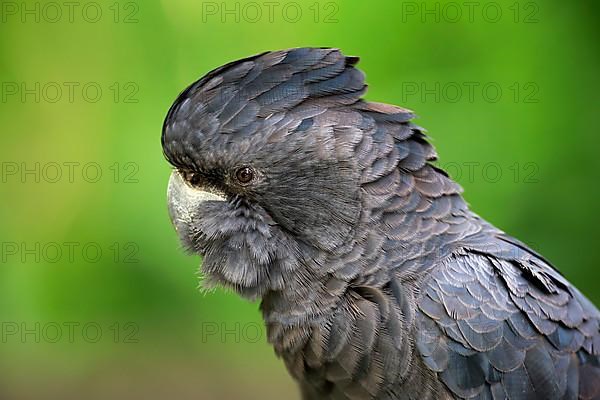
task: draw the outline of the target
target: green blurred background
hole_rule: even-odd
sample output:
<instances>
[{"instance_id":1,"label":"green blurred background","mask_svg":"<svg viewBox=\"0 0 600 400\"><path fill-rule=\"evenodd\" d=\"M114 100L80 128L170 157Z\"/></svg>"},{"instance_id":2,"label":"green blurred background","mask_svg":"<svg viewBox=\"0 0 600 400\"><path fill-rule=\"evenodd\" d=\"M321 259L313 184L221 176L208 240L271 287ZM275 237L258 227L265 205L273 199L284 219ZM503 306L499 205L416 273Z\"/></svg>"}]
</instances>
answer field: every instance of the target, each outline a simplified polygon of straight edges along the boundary
<instances>
[{"instance_id":1,"label":"green blurred background","mask_svg":"<svg viewBox=\"0 0 600 400\"><path fill-rule=\"evenodd\" d=\"M160 135L164 115L179 92L191 82L221 64L267 50L301 46L332 46L362 58L359 67L367 73L369 99L403 105L416 110L442 156L440 162L465 187L467 199L476 212L546 255L596 304L600 304L598 223L600 148L598 129L600 55L597 1L473 2L395 1L203 2L184 0L100 2L2 2L0 29L1 116L2 120L0 236L0 399L165 399L262 399L299 398L294 384L266 342L258 307L221 290L203 295L198 289L198 257L183 255L166 213L165 192L170 169L161 154Z\"/></svg>"}]
</instances>

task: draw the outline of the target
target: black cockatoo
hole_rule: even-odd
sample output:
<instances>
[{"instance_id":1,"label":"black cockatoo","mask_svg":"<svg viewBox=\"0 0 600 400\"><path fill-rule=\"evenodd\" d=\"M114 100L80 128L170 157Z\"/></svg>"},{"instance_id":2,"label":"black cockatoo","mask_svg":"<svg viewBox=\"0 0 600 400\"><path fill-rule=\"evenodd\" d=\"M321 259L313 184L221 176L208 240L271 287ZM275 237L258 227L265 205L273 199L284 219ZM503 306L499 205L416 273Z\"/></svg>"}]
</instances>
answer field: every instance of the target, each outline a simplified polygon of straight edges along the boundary
<instances>
[{"instance_id":1,"label":"black cockatoo","mask_svg":"<svg viewBox=\"0 0 600 400\"><path fill-rule=\"evenodd\" d=\"M260 54L218 67L183 91L169 110L162 131L163 152L174 168L168 187L169 213L183 245L201 256L205 284L230 287L247 299L260 299L269 341L299 384L303 399L600 399L600 312L543 257L471 212L461 196L461 187L433 164L437 154L422 129L411 121L415 115L405 108L362 100L366 87L363 73L354 67L359 58L345 56L335 48L298 48Z\"/></svg>"}]
</instances>

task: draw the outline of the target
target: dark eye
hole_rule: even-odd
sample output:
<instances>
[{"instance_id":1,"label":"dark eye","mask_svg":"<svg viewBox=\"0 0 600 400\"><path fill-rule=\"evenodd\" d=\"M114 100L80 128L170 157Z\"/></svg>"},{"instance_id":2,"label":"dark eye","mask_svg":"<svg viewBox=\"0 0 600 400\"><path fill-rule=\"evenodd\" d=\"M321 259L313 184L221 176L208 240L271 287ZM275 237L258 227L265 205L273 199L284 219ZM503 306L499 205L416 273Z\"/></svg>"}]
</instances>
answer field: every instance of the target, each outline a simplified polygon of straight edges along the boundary
<instances>
[{"instance_id":1,"label":"dark eye","mask_svg":"<svg viewBox=\"0 0 600 400\"><path fill-rule=\"evenodd\" d=\"M249 183L254 179L255 175L254 170L251 168L246 166L240 168L236 170L235 174L235 178L236 178L238 182L245 185Z\"/></svg>"}]
</instances>

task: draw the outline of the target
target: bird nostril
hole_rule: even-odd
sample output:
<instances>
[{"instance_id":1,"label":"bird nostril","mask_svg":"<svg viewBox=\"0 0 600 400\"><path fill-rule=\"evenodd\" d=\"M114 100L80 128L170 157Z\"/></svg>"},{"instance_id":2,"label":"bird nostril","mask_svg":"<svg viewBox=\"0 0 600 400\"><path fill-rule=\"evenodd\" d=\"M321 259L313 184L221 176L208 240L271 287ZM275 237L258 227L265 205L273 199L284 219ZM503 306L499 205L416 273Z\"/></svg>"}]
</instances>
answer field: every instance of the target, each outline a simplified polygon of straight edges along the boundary
<instances>
[{"instance_id":1,"label":"bird nostril","mask_svg":"<svg viewBox=\"0 0 600 400\"><path fill-rule=\"evenodd\" d=\"M200 174L196 173L192 173L189 180L190 184L194 185L192 186L197 186L201 184L202 180L202 178Z\"/></svg>"},{"instance_id":2,"label":"bird nostril","mask_svg":"<svg viewBox=\"0 0 600 400\"><path fill-rule=\"evenodd\" d=\"M200 173L188 170L181 170L180 173L185 181L191 185L192 186L201 186L201 185L203 181L202 175Z\"/></svg>"}]
</instances>

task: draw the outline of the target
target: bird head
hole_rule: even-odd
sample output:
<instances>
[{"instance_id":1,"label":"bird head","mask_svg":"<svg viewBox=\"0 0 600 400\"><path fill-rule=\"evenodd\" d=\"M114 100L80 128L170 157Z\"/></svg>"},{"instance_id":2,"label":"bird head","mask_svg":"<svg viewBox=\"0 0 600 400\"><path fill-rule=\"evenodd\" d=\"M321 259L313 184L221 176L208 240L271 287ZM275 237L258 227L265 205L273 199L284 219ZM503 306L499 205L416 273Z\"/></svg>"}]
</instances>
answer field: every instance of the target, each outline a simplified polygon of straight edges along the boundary
<instances>
[{"instance_id":1,"label":"bird head","mask_svg":"<svg viewBox=\"0 0 600 400\"><path fill-rule=\"evenodd\" d=\"M207 285L218 284L233 288L247 297L256 298L271 290L282 289L292 272L308 253L340 251L350 240L360 217L360 166L351 152L360 138L359 129L350 134L351 124L341 106L357 101L365 90L364 75L353 67L358 58L344 56L336 49L304 48L265 53L228 64L209 73L183 91L169 110L163 126L162 143L164 154L174 168L168 184L169 214L181 241L188 250L203 256L202 268Z\"/></svg>"}]
</instances>

